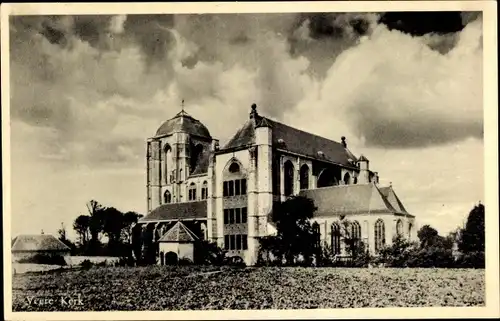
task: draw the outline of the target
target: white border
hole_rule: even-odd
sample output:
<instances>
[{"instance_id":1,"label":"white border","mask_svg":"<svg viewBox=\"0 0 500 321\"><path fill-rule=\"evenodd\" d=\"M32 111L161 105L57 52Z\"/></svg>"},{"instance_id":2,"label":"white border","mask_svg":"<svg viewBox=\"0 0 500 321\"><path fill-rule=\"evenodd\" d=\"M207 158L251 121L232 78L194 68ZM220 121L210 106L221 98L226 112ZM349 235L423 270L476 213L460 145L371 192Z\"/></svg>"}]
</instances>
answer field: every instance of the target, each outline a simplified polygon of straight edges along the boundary
<instances>
[{"instance_id":1,"label":"white border","mask_svg":"<svg viewBox=\"0 0 500 321\"><path fill-rule=\"evenodd\" d=\"M470 317L500 317L498 242L499 238L498 197L498 131L497 38L496 1L380 1L322 2L306 2L198 3L90 3L68 4L63 3L41 4L1 4L1 21L2 57L9 57L9 15L84 14L95 14L160 13L232 13L323 12L373 12L396 11L483 11L484 69L484 137L486 232L486 307L456 308L384 308L299 310L208 311L150 312L145 311L123 312L12 312L12 293L10 247L11 240L10 223L10 108L9 59L1 59L2 75L2 142L3 186L4 262L4 308L6 320L104 320L111 319L118 320L207 319L251 319L370 318L405 318L409 319L431 317L463 318Z\"/></svg>"}]
</instances>

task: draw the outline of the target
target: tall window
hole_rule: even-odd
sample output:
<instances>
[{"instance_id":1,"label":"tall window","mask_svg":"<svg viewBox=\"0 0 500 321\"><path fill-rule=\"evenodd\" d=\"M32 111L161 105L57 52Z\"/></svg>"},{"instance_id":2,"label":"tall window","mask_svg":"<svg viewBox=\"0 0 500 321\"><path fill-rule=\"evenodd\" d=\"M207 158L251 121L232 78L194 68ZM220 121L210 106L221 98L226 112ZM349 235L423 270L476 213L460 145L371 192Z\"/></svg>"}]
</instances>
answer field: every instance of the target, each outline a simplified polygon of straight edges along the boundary
<instances>
[{"instance_id":1,"label":"tall window","mask_svg":"<svg viewBox=\"0 0 500 321\"><path fill-rule=\"evenodd\" d=\"M309 187L309 168L308 166L304 164L301 168L300 171L300 188L301 190L310 188Z\"/></svg>"},{"instance_id":2,"label":"tall window","mask_svg":"<svg viewBox=\"0 0 500 321\"><path fill-rule=\"evenodd\" d=\"M224 181L223 184L223 196L225 197L229 197L242 195L246 195L247 193L247 184L246 179L237 179L235 180Z\"/></svg>"},{"instance_id":3,"label":"tall window","mask_svg":"<svg viewBox=\"0 0 500 321\"><path fill-rule=\"evenodd\" d=\"M413 226L412 223L409 223L408 228L408 238L411 239L412 235L412 230Z\"/></svg>"},{"instance_id":4,"label":"tall window","mask_svg":"<svg viewBox=\"0 0 500 321\"><path fill-rule=\"evenodd\" d=\"M189 187L188 197L189 201L193 201L196 200L196 187L195 183L191 183Z\"/></svg>"},{"instance_id":5,"label":"tall window","mask_svg":"<svg viewBox=\"0 0 500 321\"><path fill-rule=\"evenodd\" d=\"M358 221L354 221L351 225L351 235L355 245L358 247L361 239L361 227Z\"/></svg>"},{"instance_id":6,"label":"tall window","mask_svg":"<svg viewBox=\"0 0 500 321\"><path fill-rule=\"evenodd\" d=\"M284 167L284 176L285 174L284 181L284 192L285 196L289 196L292 195L294 188L294 167L291 161L290 162L289 160L285 162Z\"/></svg>"},{"instance_id":7,"label":"tall window","mask_svg":"<svg viewBox=\"0 0 500 321\"><path fill-rule=\"evenodd\" d=\"M314 231L315 243L315 247L318 248L319 248L321 244L320 245L321 236L320 227L318 223L316 222L315 221L312 225L313 231Z\"/></svg>"},{"instance_id":8,"label":"tall window","mask_svg":"<svg viewBox=\"0 0 500 321\"><path fill-rule=\"evenodd\" d=\"M201 199L203 200L207 199L208 195L208 184L205 180L205 182L203 182L201 192Z\"/></svg>"},{"instance_id":9,"label":"tall window","mask_svg":"<svg viewBox=\"0 0 500 321\"><path fill-rule=\"evenodd\" d=\"M385 226L383 220L379 219L378 219L375 224L375 252L379 252L385 245Z\"/></svg>"},{"instance_id":10,"label":"tall window","mask_svg":"<svg viewBox=\"0 0 500 321\"><path fill-rule=\"evenodd\" d=\"M171 203L171 194L167 189L164 194L164 203L168 204Z\"/></svg>"},{"instance_id":11,"label":"tall window","mask_svg":"<svg viewBox=\"0 0 500 321\"><path fill-rule=\"evenodd\" d=\"M401 219L398 219L397 223L396 224L396 232L398 236L403 236L403 223Z\"/></svg>"},{"instance_id":12,"label":"tall window","mask_svg":"<svg viewBox=\"0 0 500 321\"><path fill-rule=\"evenodd\" d=\"M341 250L340 239L340 229L338 225L339 224L333 223L331 226L331 243L333 254L340 254Z\"/></svg>"},{"instance_id":13,"label":"tall window","mask_svg":"<svg viewBox=\"0 0 500 321\"><path fill-rule=\"evenodd\" d=\"M190 149L190 173L192 173L196 168L198 164L198 160L199 160L201 155L203 152L203 146L200 144L196 144L198 145L191 144Z\"/></svg>"},{"instance_id":14,"label":"tall window","mask_svg":"<svg viewBox=\"0 0 500 321\"><path fill-rule=\"evenodd\" d=\"M344 175L344 179L343 180L345 185L349 185L350 184L350 180L351 178L349 173L347 173Z\"/></svg>"},{"instance_id":15,"label":"tall window","mask_svg":"<svg viewBox=\"0 0 500 321\"><path fill-rule=\"evenodd\" d=\"M172 166L172 155L171 148L169 144L166 144L164 148L165 157L164 162L165 183L168 184L172 182L172 181L169 170L170 170L169 167Z\"/></svg>"}]
</instances>

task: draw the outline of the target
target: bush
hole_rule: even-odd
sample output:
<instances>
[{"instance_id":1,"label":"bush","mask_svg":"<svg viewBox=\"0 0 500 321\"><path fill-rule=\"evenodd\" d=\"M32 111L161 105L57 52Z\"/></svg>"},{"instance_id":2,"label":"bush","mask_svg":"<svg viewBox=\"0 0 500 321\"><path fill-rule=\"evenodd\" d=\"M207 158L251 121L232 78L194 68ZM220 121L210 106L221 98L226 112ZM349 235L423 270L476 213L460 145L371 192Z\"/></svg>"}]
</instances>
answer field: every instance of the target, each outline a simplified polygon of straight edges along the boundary
<instances>
[{"instance_id":1,"label":"bush","mask_svg":"<svg viewBox=\"0 0 500 321\"><path fill-rule=\"evenodd\" d=\"M224 261L225 265L233 266L238 267L246 267L246 264L243 259L239 256L234 256L230 257L226 257Z\"/></svg>"},{"instance_id":2,"label":"bush","mask_svg":"<svg viewBox=\"0 0 500 321\"><path fill-rule=\"evenodd\" d=\"M86 259L82 261L80 265L83 269L87 270L91 268L93 265L94 267L94 263L87 259Z\"/></svg>"},{"instance_id":3,"label":"bush","mask_svg":"<svg viewBox=\"0 0 500 321\"><path fill-rule=\"evenodd\" d=\"M182 266L193 265L193 261L188 258L181 258L178 262L178 264Z\"/></svg>"},{"instance_id":4,"label":"bush","mask_svg":"<svg viewBox=\"0 0 500 321\"><path fill-rule=\"evenodd\" d=\"M63 266L67 265L66 261L62 255L57 255L43 254L39 253L29 257L25 258L19 260L19 263L28 263L37 264L56 265Z\"/></svg>"},{"instance_id":5,"label":"bush","mask_svg":"<svg viewBox=\"0 0 500 321\"><path fill-rule=\"evenodd\" d=\"M484 252L480 251L475 251L477 252L472 252L463 254L457 259L456 263L457 267L464 268L485 268L485 257Z\"/></svg>"}]
</instances>

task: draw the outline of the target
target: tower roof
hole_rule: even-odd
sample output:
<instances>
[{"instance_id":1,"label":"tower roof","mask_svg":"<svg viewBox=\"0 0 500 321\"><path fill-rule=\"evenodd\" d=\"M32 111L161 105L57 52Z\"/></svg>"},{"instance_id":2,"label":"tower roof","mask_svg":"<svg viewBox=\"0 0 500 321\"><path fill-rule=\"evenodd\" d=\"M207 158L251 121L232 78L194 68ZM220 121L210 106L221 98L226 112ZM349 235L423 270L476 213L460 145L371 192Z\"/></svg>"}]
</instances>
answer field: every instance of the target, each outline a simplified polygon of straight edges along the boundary
<instances>
[{"instance_id":1,"label":"tower roof","mask_svg":"<svg viewBox=\"0 0 500 321\"><path fill-rule=\"evenodd\" d=\"M359 161L370 161L363 155L362 154L358 160Z\"/></svg>"},{"instance_id":2,"label":"tower roof","mask_svg":"<svg viewBox=\"0 0 500 321\"><path fill-rule=\"evenodd\" d=\"M195 234L180 221L178 221L175 225L160 238L159 242L195 242L198 238Z\"/></svg>"},{"instance_id":3,"label":"tower roof","mask_svg":"<svg viewBox=\"0 0 500 321\"><path fill-rule=\"evenodd\" d=\"M187 113L183 110L178 113L172 118L164 122L158 129L155 136L167 136L177 132L183 132L192 135L212 139L208 129L198 120L194 118Z\"/></svg>"}]
</instances>

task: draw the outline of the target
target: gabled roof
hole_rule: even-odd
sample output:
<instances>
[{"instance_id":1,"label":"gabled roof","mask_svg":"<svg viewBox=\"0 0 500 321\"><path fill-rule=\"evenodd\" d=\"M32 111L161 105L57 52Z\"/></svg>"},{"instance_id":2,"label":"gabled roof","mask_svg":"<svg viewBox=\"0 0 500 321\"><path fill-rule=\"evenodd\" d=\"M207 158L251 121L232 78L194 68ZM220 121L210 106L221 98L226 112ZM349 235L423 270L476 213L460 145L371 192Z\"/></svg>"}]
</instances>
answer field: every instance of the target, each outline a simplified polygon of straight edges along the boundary
<instances>
[{"instance_id":1,"label":"gabled roof","mask_svg":"<svg viewBox=\"0 0 500 321\"><path fill-rule=\"evenodd\" d=\"M402 213L408 213L407 211L400 200L395 193L391 185L388 187L382 187L381 186L380 191L382 194L390 203L396 210Z\"/></svg>"},{"instance_id":2,"label":"gabled roof","mask_svg":"<svg viewBox=\"0 0 500 321\"><path fill-rule=\"evenodd\" d=\"M58 239L52 235L48 234L41 234L39 235L20 235L16 237L12 240L11 247L11 252L38 251L70 251L70 248L63 243Z\"/></svg>"},{"instance_id":3,"label":"gabled roof","mask_svg":"<svg viewBox=\"0 0 500 321\"><path fill-rule=\"evenodd\" d=\"M165 204L158 207L154 209L147 215L139 220L140 223L148 222L161 221L175 220L186 219L206 219L207 215L207 204L205 200L199 201L177 203Z\"/></svg>"},{"instance_id":4,"label":"gabled roof","mask_svg":"<svg viewBox=\"0 0 500 321\"><path fill-rule=\"evenodd\" d=\"M258 120L249 119L228 142L220 151L227 150L248 146L255 144L255 127L262 126L271 127L273 146L295 153L321 160L335 163L347 166L352 166L348 159L356 161L356 157L341 144L341 143L318 136L295 128L261 116L257 116Z\"/></svg>"},{"instance_id":5,"label":"gabled roof","mask_svg":"<svg viewBox=\"0 0 500 321\"><path fill-rule=\"evenodd\" d=\"M194 242L199 239L198 238L190 229L185 226L182 222L178 221L175 225L164 234L159 240L159 242Z\"/></svg>"},{"instance_id":6,"label":"gabled roof","mask_svg":"<svg viewBox=\"0 0 500 321\"><path fill-rule=\"evenodd\" d=\"M344 215L351 214L390 213L396 213L409 214L394 207L388 199L383 195L375 184L370 183L368 184L342 185L301 191L299 195L313 199L317 208L314 216Z\"/></svg>"}]
</instances>

